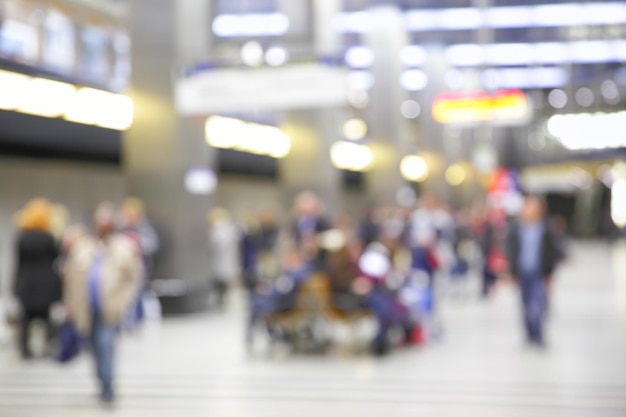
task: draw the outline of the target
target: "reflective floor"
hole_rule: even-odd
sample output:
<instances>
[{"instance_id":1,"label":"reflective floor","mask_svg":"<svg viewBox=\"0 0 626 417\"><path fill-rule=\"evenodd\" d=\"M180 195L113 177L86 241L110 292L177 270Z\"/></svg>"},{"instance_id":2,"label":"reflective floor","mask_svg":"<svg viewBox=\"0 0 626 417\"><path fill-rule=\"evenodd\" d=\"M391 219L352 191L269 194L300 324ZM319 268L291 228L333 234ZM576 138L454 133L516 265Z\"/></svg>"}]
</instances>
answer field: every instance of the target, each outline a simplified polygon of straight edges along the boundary
<instances>
[{"instance_id":1,"label":"reflective floor","mask_svg":"<svg viewBox=\"0 0 626 417\"><path fill-rule=\"evenodd\" d=\"M442 313L445 335L440 342L421 349L413 348L399 351L382 360L336 354L330 357L298 357L283 355L270 359L248 358L242 347L242 309L236 305L223 315L211 314L166 321L161 325L149 325L142 334L125 338L120 349L119 403L114 410L102 410L96 400L90 364L86 356L66 367L45 362L21 363L11 349L0 347L0 417L172 416L214 416L227 417L250 416L284 417L342 416L478 416L483 417L556 416L626 416L626 247L612 247L599 243L579 243L573 249L572 259L559 274L552 303L549 327L549 346L544 352L526 347L520 333L517 295L513 287L502 285L489 303L480 303L474 297L449 299Z\"/></svg>"}]
</instances>

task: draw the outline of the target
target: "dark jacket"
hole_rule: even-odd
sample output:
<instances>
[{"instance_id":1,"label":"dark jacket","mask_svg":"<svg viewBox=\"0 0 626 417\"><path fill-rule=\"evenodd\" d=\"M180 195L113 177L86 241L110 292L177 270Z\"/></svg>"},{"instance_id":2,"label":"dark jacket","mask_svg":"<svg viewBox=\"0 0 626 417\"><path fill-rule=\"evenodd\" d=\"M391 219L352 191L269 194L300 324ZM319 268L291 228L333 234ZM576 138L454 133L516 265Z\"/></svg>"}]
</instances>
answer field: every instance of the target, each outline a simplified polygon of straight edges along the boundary
<instances>
[{"instance_id":1,"label":"dark jacket","mask_svg":"<svg viewBox=\"0 0 626 417\"><path fill-rule=\"evenodd\" d=\"M544 229L543 236L541 241L540 258L541 265L540 266L541 273L543 278L547 279L552 276L560 260L560 255L556 243L555 238L546 222ZM506 246L506 253L511 271L515 277L519 277L519 263L521 254L520 231L521 226L519 222L511 223L507 237Z\"/></svg>"},{"instance_id":2,"label":"dark jacket","mask_svg":"<svg viewBox=\"0 0 626 417\"><path fill-rule=\"evenodd\" d=\"M55 264L59 255L59 249L56 242L51 234L37 231L21 231L18 237L16 245L16 274L14 287L16 295L25 310L30 311L47 311L54 302L61 300L61 282Z\"/></svg>"}]
</instances>

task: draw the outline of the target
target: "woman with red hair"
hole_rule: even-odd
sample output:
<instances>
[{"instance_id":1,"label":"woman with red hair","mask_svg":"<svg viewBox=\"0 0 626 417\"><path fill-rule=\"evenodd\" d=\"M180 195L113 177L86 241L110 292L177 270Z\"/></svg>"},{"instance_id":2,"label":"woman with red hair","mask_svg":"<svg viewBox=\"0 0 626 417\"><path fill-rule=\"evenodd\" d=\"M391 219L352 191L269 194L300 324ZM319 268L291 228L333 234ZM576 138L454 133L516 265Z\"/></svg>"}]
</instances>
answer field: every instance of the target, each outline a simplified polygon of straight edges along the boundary
<instances>
[{"instance_id":1,"label":"woman with red hair","mask_svg":"<svg viewBox=\"0 0 626 417\"><path fill-rule=\"evenodd\" d=\"M20 214L19 219L19 233L16 245L16 275L14 285L14 289L21 306L20 347L22 358L27 359L32 358L32 353L29 347L29 336L31 323L37 319L44 320L47 325L49 342L54 337L53 327L50 318L50 308L53 304L61 299L61 282L55 264L59 255L59 249L55 240L50 231L51 211L50 203L43 199L37 199L30 202Z\"/></svg>"}]
</instances>

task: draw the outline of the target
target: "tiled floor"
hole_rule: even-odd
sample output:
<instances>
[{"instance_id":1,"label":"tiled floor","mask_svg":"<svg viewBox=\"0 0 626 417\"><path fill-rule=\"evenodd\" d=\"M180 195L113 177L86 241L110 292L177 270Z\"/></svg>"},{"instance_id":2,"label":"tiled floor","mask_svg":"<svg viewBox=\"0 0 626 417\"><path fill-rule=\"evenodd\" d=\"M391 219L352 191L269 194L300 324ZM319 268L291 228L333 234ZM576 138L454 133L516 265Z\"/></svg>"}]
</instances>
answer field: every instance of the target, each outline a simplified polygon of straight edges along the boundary
<instances>
[{"instance_id":1,"label":"tiled floor","mask_svg":"<svg viewBox=\"0 0 626 417\"><path fill-rule=\"evenodd\" d=\"M402 350L382 360L363 357L284 357L269 359L247 358L242 346L242 313L238 307L223 315L210 314L167 321L160 326L150 325L141 336L125 337L120 352L119 403L114 410L102 410L96 401L89 360L83 358L65 368L48 362L21 363L10 349L0 348L0 417L179 416L213 416L218 417L261 416L273 417L392 416L535 417L626 416L626 246L617 248L598 243L579 243L574 248L573 258L559 275L553 300L549 328L549 347L545 352L524 347L519 328L518 299L513 287L503 285L489 303L481 303L474 300L448 301L443 312L445 335L440 343L420 349Z\"/></svg>"}]
</instances>

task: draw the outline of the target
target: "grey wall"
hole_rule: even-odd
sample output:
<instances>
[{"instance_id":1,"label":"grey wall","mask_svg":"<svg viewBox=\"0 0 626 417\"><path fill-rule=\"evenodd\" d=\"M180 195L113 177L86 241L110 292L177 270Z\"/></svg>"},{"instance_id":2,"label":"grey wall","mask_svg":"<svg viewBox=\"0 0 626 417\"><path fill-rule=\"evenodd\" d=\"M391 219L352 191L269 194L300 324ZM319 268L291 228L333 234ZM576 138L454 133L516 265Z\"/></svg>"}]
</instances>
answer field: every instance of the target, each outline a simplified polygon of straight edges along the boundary
<instances>
[{"instance_id":1,"label":"grey wall","mask_svg":"<svg viewBox=\"0 0 626 417\"><path fill-rule=\"evenodd\" d=\"M18 158L0 157L0 293L6 288L12 269L12 244L15 234L13 219L15 213L34 197L44 197L67 206L72 216L71 222L88 223L93 210L101 201L108 200L117 203L126 195L125 178L117 166L57 161L34 160Z\"/></svg>"}]
</instances>

